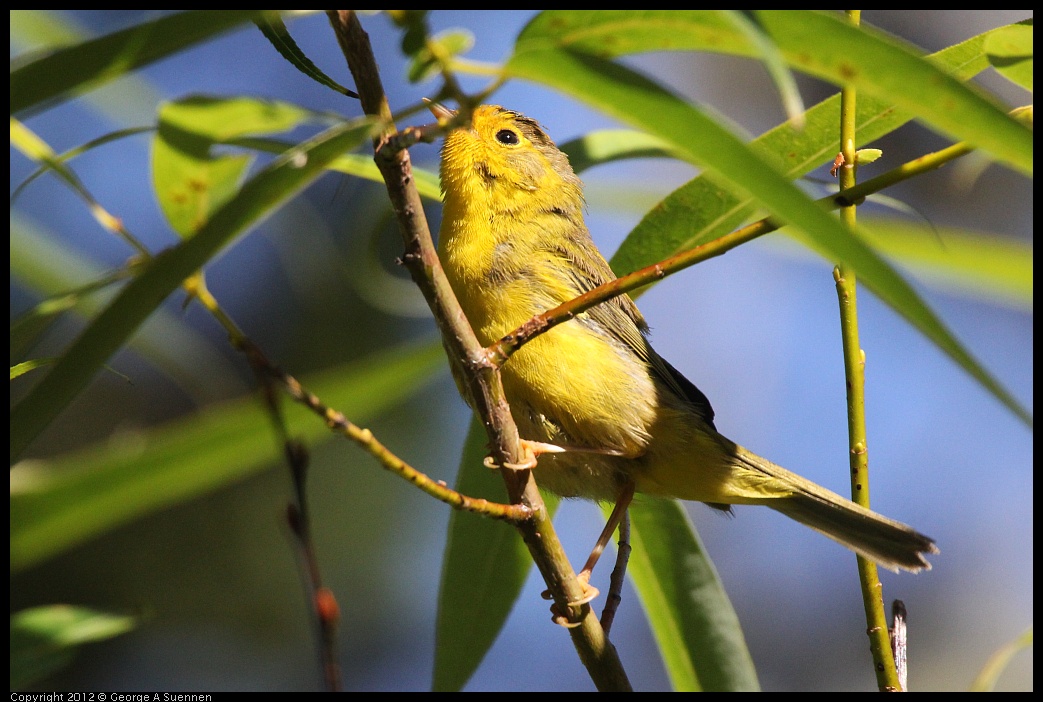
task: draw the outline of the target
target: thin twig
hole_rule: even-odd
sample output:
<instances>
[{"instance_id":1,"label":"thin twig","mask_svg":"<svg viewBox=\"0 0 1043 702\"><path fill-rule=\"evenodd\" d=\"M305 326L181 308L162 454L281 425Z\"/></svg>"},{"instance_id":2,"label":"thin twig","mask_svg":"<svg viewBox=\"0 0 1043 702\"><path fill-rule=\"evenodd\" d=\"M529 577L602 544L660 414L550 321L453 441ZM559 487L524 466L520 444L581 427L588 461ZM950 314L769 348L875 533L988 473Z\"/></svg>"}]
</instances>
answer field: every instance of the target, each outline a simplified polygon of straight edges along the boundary
<instances>
[{"instance_id":1,"label":"thin twig","mask_svg":"<svg viewBox=\"0 0 1043 702\"><path fill-rule=\"evenodd\" d=\"M191 298L198 300L225 329L233 346L244 352L256 378L275 431L282 441L294 488L294 500L288 504L286 514L287 523L296 540L302 577L316 623L320 664L327 691L342 691L341 671L336 651L339 608L332 591L323 586L318 560L312 537L310 512L306 489L308 467L310 463L309 453L304 443L289 436L274 380L277 376L272 372L270 363L220 306L207 287L201 271L185 280L184 287Z\"/></svg>"},{"instance_id":2,"label":"thin twig","mask_svg":"<svg viewBox=\"0 0 1043 702\"><path fill-rule=\"evenodd\" d=\"M342 676L337 654L337 628L339 621L339 607L332 591L323 585L311 529L311 519L306 492L306 479L310 455L302 442L286 437L284 442L285 454L293 476L296 500L287 506L287 522L297 541L306 588L310 596L310 605L318 628L319 656L327 691L342 691ZM264 374L263 369L258 369L258 378ZM263 381L265 385L272 386L271 381Z\"/></svg>"},{"instance_id":3,"label":"thin twig","mask_svg":"<svg viewBox=\"0 0 1043 702\"><path fill-rule=\"evenodd\" d=\"M630 526L629 509L627 509L619 526L619 536L617 544L617 556L614 568L610 577L610 585L605 604L600 620L605 633L609 634L615 616L622 599L622 591L629 559L632 549L630 542Z\"/></svg>"},{"instance_id":4,"label":"thin twig","mask_svg":"<svg viewBox=\"0 0 1043 702\"><path fill-rule=\"evenodd\" d=\"M377 459L384 468L403 477L426 493L455 508L518 524L531 520L533 513L532 508L522 504L500 504L480 498L469 497L446 486L444 482L434 480L407 463L384 446L369 429L358 427L338 411L328 407L317 396L306 390L294 377L270 365L269 371L277 376L291 397L322 417L330 428L338 431L356 443Z\"/></svg>"}]
</instances>

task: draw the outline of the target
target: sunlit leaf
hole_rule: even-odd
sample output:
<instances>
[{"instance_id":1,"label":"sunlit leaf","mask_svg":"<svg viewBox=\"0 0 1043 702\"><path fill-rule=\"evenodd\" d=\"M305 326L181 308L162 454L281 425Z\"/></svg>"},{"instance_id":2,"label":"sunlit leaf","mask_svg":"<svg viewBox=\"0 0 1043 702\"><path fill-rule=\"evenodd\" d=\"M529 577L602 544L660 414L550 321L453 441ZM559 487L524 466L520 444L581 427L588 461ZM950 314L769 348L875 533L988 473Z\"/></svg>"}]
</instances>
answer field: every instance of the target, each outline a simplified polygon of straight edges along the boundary
<instances>
[{"instance_id":1,"label":"sunlit leaf","mask_svg":"<svg viewBox=\"0 0 1043 702\"><path fill-rule=\"evenodd\" d=\"M162 209L173 229L183 237L190 237L208 220L212 213L222 206L237 193L243 176L252 159L249 155L212 154L213 144L246 135L268 134L288 131L311 118L311 113L288 103L250 98L219 98L204 96L194 96L162 105L159 111L159 127L153 143L152 168L154 188Z\"/></svg>"},{"instance_id":2,"label":"sunlit leaf","mask_svg":"<svg viewBox=\"0 0 1043 702\"><path fill-rule=\"evenodd\" d=\"M65 47L11 71L10 76L10 113L14 114L70 94L77 94L108 82L173 53L183 50L253 19L261 10L197 10L184 12L140 24L106 36Z\"/></svg>"},{"instance_id":3,"label":"sunlit leaf","mask_svg":"<svg viewBox=\"0 0 1043 702\"><path fill-rule=\"evenodd\" d=\"M10 685L12 690L22 689L58 671L70 662L79 648L87 644L108 639L132 630L138 624L134 617L103 612L81 606L65 605L45 605L20 611L11 615L11 666Z\"/></svg>"},{"instance_id":4,"label":"sunlit leaf","mask_svg":"<svg viewBox=\"0 0 1043 702\"><path fill-rule=\"evenodd\" d=\"M985 49L990 63L1000 74L1029 91L1033 91L1034 34L1032 21L1001 28L990 34L986 42Z\"/></svg>"},{"instance_id":5,"label":"sunlit leaf","mask_svg":"<svg viewBox=\"0 0 1043 702\"><path fill-rule=\"evenodd\" d=\"M434 673L432 687L433 691L459 691L472 675L494 642L514 604L533 565L532 558L517 530L507 524L455 509L450 516L439 597ZM506 493L500 474L482 465L487 452L487 436L479 423L472 421L463 451L455 489L461 493L498 502L506 502ZM551 499L547 507L553 512L557 500Z\"/></svg>"},{"instance_id":6,"label":"sunlit leaf","mask_svg":"<svg viewBox=\"0 0 1043 702\"><path fill-rule=\"evenodd\" d=\"M717 574L684 510L677 501L640 496L630 507L633 549L628 572L633 580L663 657L674 691L759 691L757 675L736 614Z\"/></svg>"}]
</instances>

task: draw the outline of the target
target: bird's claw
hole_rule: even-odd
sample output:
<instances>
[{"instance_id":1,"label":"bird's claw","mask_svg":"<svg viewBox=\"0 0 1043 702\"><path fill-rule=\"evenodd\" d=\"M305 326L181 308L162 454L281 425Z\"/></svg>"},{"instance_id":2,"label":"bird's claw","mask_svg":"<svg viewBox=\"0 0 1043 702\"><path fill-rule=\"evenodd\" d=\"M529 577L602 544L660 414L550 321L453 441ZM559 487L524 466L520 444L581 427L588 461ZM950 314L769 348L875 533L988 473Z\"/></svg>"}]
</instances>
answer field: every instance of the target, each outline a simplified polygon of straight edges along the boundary
<instances>
[{"instance_id":1,"label":"bird's claw","mask_svg":"<svg viewBox=\"0 0 1043 702\"><path fill-rule=\"evenodd\" d=\"M551 605L552 621L557 624L566 628L573 628L580 625L581 619L572 618L568 613L572 612L596 599L600 593L599 589L589 584L588 580L590 576L590 572L582 572L576 577L585 590L580 598L568 602L566 606L566 612L563 612L556 602ZM552 599L552 595L548 589L540 594L545 599Z\"/></svg>"},{"instance_id":2,"label":"bird's claw","mask_svg":"<svg viewBox=\"0 0 1043 702\"><path fill-rule=\"evenodd\" d=\"M483 464L490 469L497 469L501 466L513 470L530 470L536 468L538 455L545 453L564 453L566 449L552 444L541 442L520 439L519 444L522 451L522 460L516 463L510 462L497 463L492 456L488 456L483 460Z\"/></svg>"}]
</instances>

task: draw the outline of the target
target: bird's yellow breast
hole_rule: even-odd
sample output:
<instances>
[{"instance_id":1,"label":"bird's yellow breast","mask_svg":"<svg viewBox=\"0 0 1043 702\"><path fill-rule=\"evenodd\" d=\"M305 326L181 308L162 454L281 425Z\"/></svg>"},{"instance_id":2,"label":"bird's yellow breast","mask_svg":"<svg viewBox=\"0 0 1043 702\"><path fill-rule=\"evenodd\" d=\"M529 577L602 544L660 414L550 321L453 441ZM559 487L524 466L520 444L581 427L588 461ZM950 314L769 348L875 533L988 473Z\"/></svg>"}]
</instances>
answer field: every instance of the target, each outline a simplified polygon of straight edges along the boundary
<instances>
[{"instance_id":1,"label":"bird's yellow breast","mask_svg":"<svg viewBox=\"0 0 1043 702\"><path fill-rule=\"evenodd\" d=\"M535 338L515 353L501 369L504 388L524 438L620 451L628 455L640 455L648 439L647 429L654 417L655 389L648 368L616 339L581 315ZM530 318L578 295L561 272L569 269L551 253L537 250L518 251L523 242L482 230L454 219L443 219L440 246L444 269L480 342L487 346L513 331Z\"/></svg>"}]
</instances>

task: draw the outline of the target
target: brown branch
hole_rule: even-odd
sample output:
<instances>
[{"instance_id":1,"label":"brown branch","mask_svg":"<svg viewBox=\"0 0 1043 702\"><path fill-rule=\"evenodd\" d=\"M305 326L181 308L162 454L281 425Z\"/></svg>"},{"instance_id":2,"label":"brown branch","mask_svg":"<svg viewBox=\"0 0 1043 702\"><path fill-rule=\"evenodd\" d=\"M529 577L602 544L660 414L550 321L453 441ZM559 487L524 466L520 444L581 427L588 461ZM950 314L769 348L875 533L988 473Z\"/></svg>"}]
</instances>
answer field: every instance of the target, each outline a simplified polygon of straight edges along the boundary
<instances>
[{"instance_id":1,"label":"brown branch","mask_svg":"<svg viewBox=\"0 0 1043 702\"><path fill-rule=\"evenodd\" d=\"M275 431L282 442L285 456L292 477L295 499L287 505L286 516L287 522L296 540L302 579L316 623L318 639L318 653L327 691L341 691L341 671L336 652L339 607L331 590L323 585L311 531L311 521L306 490L306 481L310 458L306 446L289 435L274 380L280 375L260 350L239 328L232 319L221 307L208 288L202 272L197 272L182 283L189 300L195 299L210 313L227 332L231 345L245 355L258 382L264 402Z\"/></svg>"},{"instance_id":2,"label":"brown branch","mask_svg":"<svg viewBox=\"0 0 1043 702\"><path fill-rule=\"evenodd\" d=\"M311 519L306 487L310 456L304 443L289 436L269 363L257 347L244 336L219 307L207 288L201 274L196 275L190 287L207 308L228 328L233 345L244 352L256 377L269 415L276 431L283 443L284 453L293 480L294 498L287 506L286 515L287 523L296 540L302 578L317 629L319 658L327 691L342 691L341 671L336 652L339 607L332 592L323 585L311 529Z\"/></svg>"},{"instance_id":3,"label":"brown branch","mask_svg":"<svg viewBox=\"0 0 1043 702\"><path fill-rule=\"evenodd\" d=\"M342 691L342 676L337 654L337 626L339 622L339 607L332 591L323 585L311 530L311 517L305 490L309 456L307 449L302 442L287 437L284 441L284 448L294 481L296 500L287 506L287 521L297 541L307 590L310 594L310 604L318 628L319 646L319 656L327 691Z\"/></svg>"},{"instance_id":4,"label":"brown branch","mask_svg":"<svg viewBox=\"0 0 1043 702\"><path fill-rule=\"evenodd\" d=\"M629 509L624 513L623 518L619 525L619 535L617 545L617 556L615 565L610 577L610 585L605 604L600 620L605 631L609 632L622 599L622 589L624 584L626 572L632 548L630 544L630 522Z\"/></svg>"},{"instance_id":5,"label":"brown branch","mask_svg":"<svg viewBox=\"0 0 1043 702\"><path fill-rule=\"evenodd\" d=\"M487 357L498 367L531 339L568 320L598 304L614 297L663 278L669 273L673 273L710 258L721 255L740 245L769 232L777 230L781 225L769 218L747 226L707 243L671 256L659 262L603 284L573 299L530 319L517 329L493 344L487 350Z\"/></svg>"},{"instance_id":6,"label":"brown branch","mask_svg":"<svg viewBox=\"0 0 1043 702\"><path fill-rule=\"evenodd\" d=\"M367 429L359 427L346 418L343 414L325 405L313 394L304 389L294 377L284 373L273 367L270 371L276 373L291 396L321 416L330 428L337 430L358 444L377 459L384 468L401 476L428 494L458 509L517 524L528 521L532 516L532 509L523 504L502 504L468 496L453 490L440 481L436 481L408 464L388 449Z\"/></svg>"},{"instance_id":7,"label":"brown branch","mask_svg":"<svg viewBox=\"0 0 1043 702\"><path fill-rule=\"evenodd\" d=\"M385 133L375 142L376 163L384 179L391 203L399 223L405 247L403 260L431 308L452 363L458 363L471 403L486 428L495 461L500 464L522 462L517 429L505 398L497 367L492 364L467 321L442 270L413 180L408 151L395 149L389 138L396 132L369 40L352 11L328 11L328 16L353 76L365 112L386 121ZM630 685L617 654L589 605L569 606L583 598L584 590L558 540L530 470L501 469L511 501L532 509L532 517L517 526L560 611L569 613L569 619L578 625L568 629L581 659L599 690L630 690Z\"/></svg>"}]
</instances>

